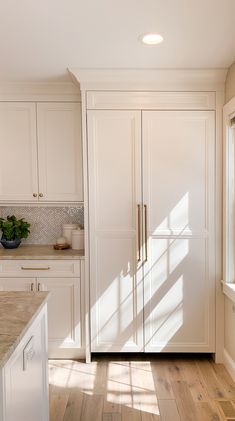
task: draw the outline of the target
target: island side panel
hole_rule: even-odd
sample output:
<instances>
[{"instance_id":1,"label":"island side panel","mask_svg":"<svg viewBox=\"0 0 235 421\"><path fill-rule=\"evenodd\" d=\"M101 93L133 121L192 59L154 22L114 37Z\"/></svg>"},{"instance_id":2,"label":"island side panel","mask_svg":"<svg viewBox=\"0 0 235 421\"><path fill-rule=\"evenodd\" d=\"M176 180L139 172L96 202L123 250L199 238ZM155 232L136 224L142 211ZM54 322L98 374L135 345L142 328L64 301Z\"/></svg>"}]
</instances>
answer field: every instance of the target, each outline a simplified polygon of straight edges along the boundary
<instances>
[{"instance_id":1,"label":"island side panel","mask_svg":"<svg viewBox=\"0 0 235 421\"><path fill-rule=\"evenodd\" d=\"M10 358L2 369L0 374L1 382L1 397L0 399L2 410L0 421L30 421L34 418L34 421L49 421L48 369L47 368L48 364L47 345L48 341L47 336L47 304L45 303L40 312L14 351Z\"/></svg>"}]
</instances>

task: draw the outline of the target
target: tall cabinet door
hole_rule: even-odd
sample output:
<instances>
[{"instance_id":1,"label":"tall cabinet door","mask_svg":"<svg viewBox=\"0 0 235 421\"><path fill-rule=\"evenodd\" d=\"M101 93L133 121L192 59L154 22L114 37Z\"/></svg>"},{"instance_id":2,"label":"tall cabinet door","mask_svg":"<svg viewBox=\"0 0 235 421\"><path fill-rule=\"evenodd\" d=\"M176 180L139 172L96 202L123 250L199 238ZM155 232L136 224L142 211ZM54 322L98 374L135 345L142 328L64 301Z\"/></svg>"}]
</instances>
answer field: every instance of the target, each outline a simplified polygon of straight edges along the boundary
<instances>
[{"instance_id":1,"label":"tall cabinet door","mask_svg":"<svg viewBox=\"0 0 235 421\"><path fill-rule=\"evenodd\" d=\"M38 143L39 169L39 201L83 201L82 171L82 156L81 133L81 105L77 103L39 103L37 107Z\"/></svg>"},{"instance_id":2,"label":"tall cabinet door","mask_svg":"<svg viewBox=\"0 0 235 421\"><path fill-rule=\"evenodd\" d=\"M143 211L144 225L146 225L144 255L144 285L145 351L150 352L154 351L161 352L167 351L180 352L214 352L215 311L214 307L215 291L215 247L214 194L215 140L214 127L215 117L213 111L145 111L143 115L143 202L145 206Z\"/></svg>"},{"instance_id":3,"label":"tall cabinet door","mask_svg":"<svg viewBox=\"0 0 235 421\"><path fill-rule=\"evenodd\" d=\"M0 102L0 147L1 153L0 176L0 201L30 201L37 200L36 195L38 191L37 166L37 152L36 129L36 113L35 104L26 102L22 103L6 102Z\"/></svg>"},{"instance_id":4,"label":"tall cabinet door","mask_svg":"<svg viewBox=\"0 0 235 421\"><path fill-rule=\"evenodd\" d=\"M90 275L91 337L91 352L105 351L114 352L143 351L143 323L142 310L143 306L142 277L141 264L137 265L140 228L138 222L138 206L141 202L141 113L137 111L100 111L88 111L88 147L89 169L90 255Z\"/></svg>"}]
</instances>

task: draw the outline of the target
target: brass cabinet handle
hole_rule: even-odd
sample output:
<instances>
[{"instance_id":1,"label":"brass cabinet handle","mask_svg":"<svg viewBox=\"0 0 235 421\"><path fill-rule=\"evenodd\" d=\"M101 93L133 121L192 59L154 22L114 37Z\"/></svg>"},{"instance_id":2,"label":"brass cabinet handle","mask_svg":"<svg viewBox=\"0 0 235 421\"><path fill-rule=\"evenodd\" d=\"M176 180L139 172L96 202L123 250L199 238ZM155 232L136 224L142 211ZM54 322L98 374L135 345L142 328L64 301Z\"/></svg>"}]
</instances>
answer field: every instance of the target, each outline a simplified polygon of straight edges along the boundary
<instances>
[{"instance_id":1,"label":"brass cabinet handle","mask_svg":"<svg viewBox=\"0 0 235 421\"><path fill-rule=\"evenodd\" d=\"M39 193L39 197L43 198L41 197L43 197L43 193Z\"/></svg>"},{"instance_id":2,"label":"brass cabinet handle","mask_svg":"<svg viewBox=\"0 0 235 421\"><path fill-rule=\"evenodd\" d=\"M33 291L34 291L34 283L32 282L30 286L30 290Z\"/></svg>"},{"instance_id":3,"label":"brass cabinet handle","mask_svg":"<svg viewBox=\"0 0 235 421\"><path fill-rule=\"evenodd\" d=\"M40 288L41 284L39 282L38 285L37 290L40 291Z\"/></svg>"},{"instance_id":4,"label":"brass cabinet handle","mask_svg":"<svg viewBox=\"0 0 235 421\"><path fill-rule=\"evenodd\" d=\"M22 265L21 270L22 270L38 271L39 270L50 270L50 267L23 267Z\"/></svg>"},{"instance_id":5,"label":"brass cabinet handle","mask_svg":"<svg viewBox=\"0 0 235 421\"><path fill-rule=\"evenodd\" d=\"M137 206L138 210L138 230L137 234L138 238L138 260L136 261L140 262L141 260L141 205L138 204Z\"/></svg>"},{"instance_id":6,"label":"brass cabinet handle","mask_svg":"<svg viewBox=\"0 0 235 421\"><path fill-rule=\"evenodd\" d=\"M144 211L145 225L145 262L149 261L148 260L148 228L147 211L147 206L145 203L144 207Z\"/></svg>"},{"instance_id":7,"label":"brass cabinet handle","mask_svg":"<svg viewBox=\"0 0 235 421\"><path fill-rule=\"evenodd\" d=\"M33 197L36 198L37 197L37 193L33 193Z\"/></svg>"}]
</instances>

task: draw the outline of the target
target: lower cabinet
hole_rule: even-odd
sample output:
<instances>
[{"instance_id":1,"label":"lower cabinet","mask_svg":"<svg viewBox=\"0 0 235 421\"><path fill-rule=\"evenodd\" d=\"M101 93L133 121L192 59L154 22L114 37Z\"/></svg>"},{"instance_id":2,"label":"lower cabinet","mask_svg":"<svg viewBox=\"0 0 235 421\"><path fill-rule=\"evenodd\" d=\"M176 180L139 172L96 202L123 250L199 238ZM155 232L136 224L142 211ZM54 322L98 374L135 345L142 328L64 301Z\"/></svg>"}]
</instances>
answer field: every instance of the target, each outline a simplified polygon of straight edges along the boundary
<instances>
[{"instance_id":1,"label":"lower cabinet","mask_svg":"<svg viewBox=\"0 0 235 421\"><path fill-rule=\"evenodd\" d=\"M74 351L74 357L76 357L76 351L82 348L81 338L81 309L80 278L38 278L37 281L38 289L44 291L51 291L51 296L48 305L48 324L49 346L49 353L55 357L57 357L65 355L72 356L72 348ZM66 349L68 350L66 355Z\"/></svg>"},{"instance_id":2,"label":"lower cabinet","mask_svg":"<svg viewBox=\"0 0 235 421\"><path fill-rule=\"evenodd\" d=\"M30 276L34 274L33 267L42 266L43 260L39 264L34 261L30 262L24 262L23 268L27 267L32 268L29 274L24 271L24 278L20 273L20 277L10 277L14 272L9 270L9 264L3 265L3 269L7 266L7 276L0 276L0 291L21 291L30 290L35 292L40 291L50 291L51 293L48 302L48 353L50 358L80 358L84 356L83 324L83 300L81 294L81 287L80 266L75 272L70 274L67 268L70 261L66 261L67 265L62 267L61 273L59 272L61 261L58 261L58 267L54 261L47 273L47 277L39 276L35 269L35 277ZM15 267L21 267L20 263L15 261L14 264ZM42 267L48 267L48 263ZM53 271L56 271L56 277L53 272Z\"/></svg>"}]
</instances>

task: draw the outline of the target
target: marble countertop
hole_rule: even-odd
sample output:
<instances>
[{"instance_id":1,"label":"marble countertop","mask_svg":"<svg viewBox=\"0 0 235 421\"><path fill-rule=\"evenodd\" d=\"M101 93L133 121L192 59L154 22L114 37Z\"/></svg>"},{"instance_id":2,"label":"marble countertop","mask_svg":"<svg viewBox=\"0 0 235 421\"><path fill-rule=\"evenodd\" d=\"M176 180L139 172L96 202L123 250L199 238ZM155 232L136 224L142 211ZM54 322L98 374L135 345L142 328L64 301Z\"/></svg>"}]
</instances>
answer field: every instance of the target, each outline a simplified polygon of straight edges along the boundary
<instances>
[{"instance_id":1,"label":"marble countertop","mask_svg":"<svg viewBox=\"0 0 235 421\"><path fill-rule=\"evenodd\" d=\"M5 249L2 247L0 247L0 260L10 260L14 259L25 260L55 260L84 259L84 250L72 250L71 248L66 250L54 250L53 245L21 245L15 249Z\"/></svg>"},{"instance_id":2,"label":"marble countertop","mask_svg":"<svg viewBox=\"0 0 235 421\"><path fill-rule=\"evenodd\" d=\"M25 291L16 292L11 291L9 292L0 292L0 367L4 366L27 331L39 313L44 304L47 300L50 293L46 292L23 292Z\"/></svg>"}]
</instances>

